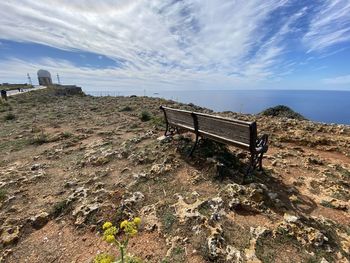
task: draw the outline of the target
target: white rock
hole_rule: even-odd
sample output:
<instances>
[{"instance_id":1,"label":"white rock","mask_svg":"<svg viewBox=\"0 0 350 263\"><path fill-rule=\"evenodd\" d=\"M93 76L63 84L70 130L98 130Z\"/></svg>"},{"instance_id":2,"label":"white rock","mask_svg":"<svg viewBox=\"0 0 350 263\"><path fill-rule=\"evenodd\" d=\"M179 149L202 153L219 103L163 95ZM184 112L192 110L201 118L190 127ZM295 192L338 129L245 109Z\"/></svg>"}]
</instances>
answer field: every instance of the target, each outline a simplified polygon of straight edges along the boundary
<instances>
[{"instance_id":1,"label":"white rock","mask_svg":"<svg viewBox=\"0 0 350 263\"><path fill-rule=\"evenodd\" d=\"M299 219L299 217L285 213L284 216L284 220L289 223L294 223L298 221Z\"/></svg>"}]
</instances>

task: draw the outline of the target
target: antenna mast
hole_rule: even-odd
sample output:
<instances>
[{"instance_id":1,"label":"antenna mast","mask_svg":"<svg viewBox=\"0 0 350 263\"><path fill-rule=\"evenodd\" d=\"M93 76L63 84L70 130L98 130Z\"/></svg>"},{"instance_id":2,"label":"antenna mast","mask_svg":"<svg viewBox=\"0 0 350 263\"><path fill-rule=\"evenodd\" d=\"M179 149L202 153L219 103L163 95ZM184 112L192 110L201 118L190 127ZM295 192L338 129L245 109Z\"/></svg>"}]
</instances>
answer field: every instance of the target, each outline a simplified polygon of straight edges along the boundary
<instances>
[{"instance_id":1,"label":"antenna mast","mask_svg":"<svg viewBox=\"0 0 350 263\"><path fill-rule=\"evenodd\" d=\"M30 76L28 72L27 74L28 82L31 86L32 85L32 81Z\"/></svg>"},{"instance_id":2,"label":"antenna mast","mask_svg":"<svg viewBox=\"0 0 350 263\"><path fill-rule=\"evenodd\" d=\"M57 72L57 80L59 85L61 85L59 74Z\"/></svg>"}]
</instances>

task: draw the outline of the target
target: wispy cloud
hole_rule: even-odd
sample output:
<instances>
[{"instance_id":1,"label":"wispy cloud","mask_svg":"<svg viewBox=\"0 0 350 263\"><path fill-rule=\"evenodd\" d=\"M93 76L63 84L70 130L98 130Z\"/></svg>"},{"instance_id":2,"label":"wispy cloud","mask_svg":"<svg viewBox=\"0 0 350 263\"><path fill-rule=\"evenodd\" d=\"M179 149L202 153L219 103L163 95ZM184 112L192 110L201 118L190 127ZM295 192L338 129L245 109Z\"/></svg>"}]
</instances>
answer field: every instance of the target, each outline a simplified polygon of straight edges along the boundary
<instances>
[{"instance_id":1,"label":"wispy cloud","mask_svg":"<svg viewBox=\"0 0 350 263\"><path fill-rule=\"evenodd\" d=\"M118 68L105 68L101 69L86 67L78 67L70 62L65 60L60 60L48 58L44 58L37 61L26 61L18 59L11 59L0 62L0 76L7 76L8 81L27 82L26 75L27 71L31 76L35 84L36 82L36 70L39 68L44 68L50 71L53 76L59 73L63 84L75 84L82 85L88 91L93 91L99 89L106 90L106 89L119 91L124 90L141 90L145 89L150 90L169 89L173 90L178 89L187 89L189 84L192 88L205 89L209 89L213 87L219 87L223 89L228 89L232 87L249 87L253 88L256 83L239 77L229 76L219 73L209 73L184 71L179 69L175 69L170 72L156 72L151 70L145 71L129 71ZM20 80L18 72L22 72Z\"/></svg>"},{"instance_id":2,"label":"wispy cloud","mask_svg":"<svg viewBox=\"0 0 350 263\"><path fill-rule=\"evenodd\" d=\"M348 75L344 75L331 78L322 79L324 80L322 81L326 84L339 85L350 85L350 74Z\"/></svg>"},{"instance_id":3,"label":"wispy cloud","mask_svg":"<svg viewBox=\"0 0 350 263\"><path fill-rule=\"evenodd\" d=\"M320 50L324 49L338 43L350 41L350 0L324 0L323 4L319 4L318 11L312 19L309 27L309 31L304 35L304 41L309 48L309 51Z\"/></svg>"},{"instance_id":4,"label":"wispy cloud","mask_svg":"<svg viewBox=\"0 0 350 263\"><path fill-rule=\"evenodd\" d=\"M65 50L91 52L117 61L121 66L117 68L99 69L91 69L65 61L51 61L46 58L35 62L12 59L0 63L0 71L9 75L18 74L9 72L9 64L28 71L32 67L45 67L72 75L85 81L100 82L106 85L106 79L119 84L124 84L128 87L159 85L176 87L180 84L187 86L194 83L200 87L214 85L219 81L224 88L274 78L278 79L292 72L296 61L283 56L290 51L289 39L298 34L297 39L308 46L309 50L319 50L337 43L350 40L349 27L350 2L346 0L324 0L322 6L313 13L307 30L301 31L299 23L302 18L309 17L308 5L295 5L296 0L205 1L191 0L185 1L163 0L77 1L65 0L37 1L33 0L13 1L0 1L0 37L9 40L38 43Z\"/></svg>"}]
</instances>

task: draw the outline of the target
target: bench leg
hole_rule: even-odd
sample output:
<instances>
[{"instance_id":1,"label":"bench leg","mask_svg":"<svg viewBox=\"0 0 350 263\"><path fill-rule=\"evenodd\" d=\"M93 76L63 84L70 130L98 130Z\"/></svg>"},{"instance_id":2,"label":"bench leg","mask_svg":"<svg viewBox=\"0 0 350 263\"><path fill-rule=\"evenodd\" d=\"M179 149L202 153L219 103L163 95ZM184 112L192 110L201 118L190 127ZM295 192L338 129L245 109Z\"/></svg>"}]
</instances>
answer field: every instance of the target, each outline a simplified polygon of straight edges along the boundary
<instances>
[{"instance_id":1,"label":"bench leg","mask_svg":"<svg viewBox=\"0 0 350 263\"><path fill-rule=\"evenodd\" d=\"M198 143L199 137L199 136L200 135L196 134L195 142L193 146L189 155L189 157L192 156L193 153Z\"/></svg>"},{"instance_id":2,"label":"bench leg","mask_svg":"<svg viewBox=\"0 0 350 263\"><path fill-rule=\"evenodd\" d=\"M249 170L248 168L248 173L249 173L255 170L255 169L257 165L260 160L259 159L259 155L257 154L251 153L250 161Z\"/></svg>"},{"instance_id":3,"label":"bench leg","mask_svg":"<svg viewBox=\"0 0 350 263\"><path fill-rule=\"evenodd\" d=\"M262 171L262 165L263 153L261 153L259 157L259 171Z\"/></svg>"},{"instance_id":4,"label":"bench leg","mask_svg":"<svg viewBox=\"0 0 350 263\"><path fill-rule=\"evenodd\" d=\"M165 131L164 136L167 136L167 134L169 126L168 122L166 122L166 127Z\"/></svg>"}]
</instances>

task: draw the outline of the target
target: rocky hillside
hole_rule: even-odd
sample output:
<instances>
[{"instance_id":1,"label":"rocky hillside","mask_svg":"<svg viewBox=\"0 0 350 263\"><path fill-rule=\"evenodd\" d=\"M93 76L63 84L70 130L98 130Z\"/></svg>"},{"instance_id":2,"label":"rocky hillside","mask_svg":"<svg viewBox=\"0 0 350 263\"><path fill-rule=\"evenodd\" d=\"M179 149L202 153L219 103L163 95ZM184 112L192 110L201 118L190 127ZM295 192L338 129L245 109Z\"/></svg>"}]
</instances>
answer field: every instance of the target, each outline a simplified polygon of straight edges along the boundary
<instances>
[{"instance_id":1,"label":"rocky hillside","mask_svg":"<svg viewBox=\"0 0 350 263\"><path fill-rule=\"evenodd\" d=\"M299 120L259 115L246 115L229 112L215 113L191 104L186 105L160 99L141 97L123 97L59 96L53 90L48 89L10 97L8 103L0 102L0 262L89 262L102 251L118 254L117 250L101 240L102 224L108 220L117 225L123 220L138 216L143 220L138 235L130 240L128 252L147 262L350 262L350 257L350 126L328 125ZM173 107L210 113L226 117L257 121L259 133L269 133L270 148L263 162L265 170L253 173L248 183L242 184L242 178L248 163L248 153L238 149L203 140L191 159L185 157L192 140L192 134L178 134L171 138L162 138L164 127L163 117L158 108L161 104Z\"/></svg>"}]
</instances>

